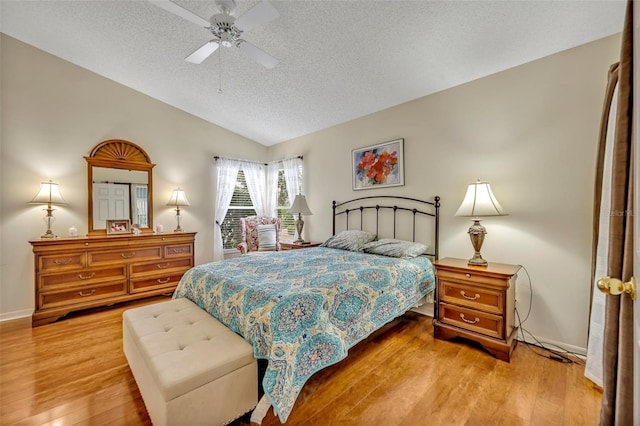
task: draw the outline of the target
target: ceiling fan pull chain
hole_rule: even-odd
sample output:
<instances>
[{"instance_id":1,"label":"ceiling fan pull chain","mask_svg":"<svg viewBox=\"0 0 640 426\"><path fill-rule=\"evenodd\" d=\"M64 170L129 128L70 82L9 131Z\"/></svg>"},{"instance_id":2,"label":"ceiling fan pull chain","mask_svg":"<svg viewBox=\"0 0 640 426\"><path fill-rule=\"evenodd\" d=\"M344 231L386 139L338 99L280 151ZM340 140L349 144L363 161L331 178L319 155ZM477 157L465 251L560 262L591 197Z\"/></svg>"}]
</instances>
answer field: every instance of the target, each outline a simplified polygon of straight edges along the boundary
<instances>
[{"instance_id":1,"label":"ceiling fan pull chain","mask_svg":"<svg viewBox=\"0 0 640 426\"><path fill-rule=\"evenodd\" d=\"M222 59L221 61L222 50L224 49L220 48L218 49L219 55L219 87L218 94L223 94L222 85Z\"/></svg>"}]
</instances>

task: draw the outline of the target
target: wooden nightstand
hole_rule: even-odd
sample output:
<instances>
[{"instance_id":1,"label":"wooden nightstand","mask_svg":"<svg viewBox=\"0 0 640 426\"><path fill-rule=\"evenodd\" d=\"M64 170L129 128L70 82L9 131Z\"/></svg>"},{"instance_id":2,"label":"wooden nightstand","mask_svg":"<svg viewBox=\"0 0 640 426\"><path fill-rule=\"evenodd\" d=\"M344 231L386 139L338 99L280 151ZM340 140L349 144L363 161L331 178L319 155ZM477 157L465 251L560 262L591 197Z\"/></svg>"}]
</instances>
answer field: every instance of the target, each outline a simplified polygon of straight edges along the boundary
<instances>
[{"instance_id":1,"label":"wooden nightstand","mask_svg":"<svg viewBox=\"0 0 640 426\"><path fill-rule=\"evenodd\" d=\"M282 251L283 250L304 249L306 248L317 247L321 245L323 243L319 242L311 242L303 244L302 243L286 242L280 242Z\"/></svg>"},{"instance_id":2,"label":"wooden nightstand","mask_svg":"<svg viewBox=\"0 0 640 426\"><path fill-rule=\"evenodd\" d=\"M446 258L435 261L437 283L436 292L436 318L434 318L434 334L437 339L446 339L460 337L472 340L480 344L488 351L501 360L509 362L512 351L517 343L516 337L517 331L515 324L515 288L517 273L521 266L508 264L490 263L485 267L467 265L467 260L451 258Z\"/></svg>"}]
</instances>

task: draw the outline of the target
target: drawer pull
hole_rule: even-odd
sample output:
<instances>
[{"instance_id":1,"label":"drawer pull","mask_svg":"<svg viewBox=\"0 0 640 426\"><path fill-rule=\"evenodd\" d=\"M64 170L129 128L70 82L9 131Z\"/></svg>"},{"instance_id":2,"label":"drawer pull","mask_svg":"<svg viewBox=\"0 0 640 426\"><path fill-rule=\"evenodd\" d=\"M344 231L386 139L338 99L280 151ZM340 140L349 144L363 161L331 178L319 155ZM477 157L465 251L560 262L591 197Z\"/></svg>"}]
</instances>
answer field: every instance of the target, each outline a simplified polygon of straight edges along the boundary
<instances>
[{"instance_id":1,"label":"drawer pull","mask_svg":"<svg viewBox=\"0 0 640 426\"><path fill-rule=\"evenodd\" d=\"M156 264L157 268L161 269L165 269L169 267L170 265L170 263L166 262L168 263L162 264Z\"/></svg>"},{"instance_id":2,"label":"drawer pull","mask_svg":"<svg viewBox=\"0 0 640 426\"><path fill-rule=\"evenodd\" d=\"M88 293L84 293L81 291L78 292L79 295L83 297L91 296L91 295L95 294L95 289L93 289Z\"/></svg>"},{"instance_id":3,"label":"drawer pull","mask_svg":"<svg viewBox=\"0 0 640 426\"><path fill-rule=\"evenodd\" d=\"M135 256L136 254L136 252L132 252L128 254L126 253L121 253L121 257L124 258L131 258Z\"/></svg>"},{"instance_id":4,"label":"drawer pull","mask_svg":"<svg viewBox=\"0 0 640 426\"><path fill-rule=\"evenodd\" d=\"M57 259L53 260L53 263L57 265L68 265L72 263L74 259L75 258L70 258L65 261L60 261Z\"/></svg>"},{"instance_id":5,"label":"drawer pull","mask_svg":"<svg viewBox=\"0 0 640 426\"><path fill-rule=\"evenodd\" d=\"M171 278L172 277L168 277L165 279L157 279L157 282L160 284L164 284L169 282Z\"/></svg>"},{"instance_id":6,"label":"drawer pull","mask_svg":"<svg viewBox=\"0 0 640 426\"><path fill-rule=\"evenodd\" d=\"M82 273L78 274L78 278L85 280L93 278L95 276L95 272L93 272L88 275L83 275Z\"/></svg>"},{"instance_id":7,"label":"drawer pull","mask_svg":"<svg viewBox=\"0 0 640 426\"><path fill-rule=\"evenodd\" d=\"M463 313L460 313L460 316L463 321L470 324L475 324L479 322L481 320L477 317L473 320L474 321L466 319Z\"/></svg>"},{"instance_id":8,"label":"drawer pull","mask_svg":"<svg viewBox=\"0 0 640 426\"><path fill-rule=\"evenodd\" d=\"M461 294L463 298L470 300L476 300L480 298L480 296L477 292L473 297L467 295L464 291L465 290L461 290L460 293Z\"/></svg>"},{"instance_id":9,"label":"drawer pull","mask_svg":"<svg viewBox=\"0 0 640 426\"><path fill-rule=\"evenodd\" d=\"M467 273L465 274L466 278L471 278L471 275Z\"/></svg>"}]
</instances>

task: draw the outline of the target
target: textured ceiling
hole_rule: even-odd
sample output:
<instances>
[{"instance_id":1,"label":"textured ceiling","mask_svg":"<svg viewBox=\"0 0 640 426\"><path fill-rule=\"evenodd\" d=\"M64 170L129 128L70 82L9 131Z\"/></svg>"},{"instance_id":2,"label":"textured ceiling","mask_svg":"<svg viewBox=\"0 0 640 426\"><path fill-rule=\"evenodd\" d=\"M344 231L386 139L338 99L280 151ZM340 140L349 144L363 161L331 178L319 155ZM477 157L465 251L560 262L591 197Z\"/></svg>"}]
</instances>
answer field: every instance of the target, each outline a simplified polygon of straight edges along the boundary
<instances>
[{"instance_id":1,"label":"textured ceiling","mask_svg":"<svg viewBox=\"0 0 640 426\"><path fill-rule=\"evenodd\" d=\"M1 32L265 145L271 145L341 123L619 32L623 25L625 1L271 1L281 16L274 21L245 33L242 37L279 59L279 64L270 70L259 65L234 48L224 48L220 59L216 53L200 65L189 64L182 59L211 38L209 32L146 1L1 1ZM206 19L219 11L213 1L176 1L177 4ZM234 15L239 16L258 2L239 1ZM221 83L224 93L217 93Z\"/></svg>"}]
</instances>

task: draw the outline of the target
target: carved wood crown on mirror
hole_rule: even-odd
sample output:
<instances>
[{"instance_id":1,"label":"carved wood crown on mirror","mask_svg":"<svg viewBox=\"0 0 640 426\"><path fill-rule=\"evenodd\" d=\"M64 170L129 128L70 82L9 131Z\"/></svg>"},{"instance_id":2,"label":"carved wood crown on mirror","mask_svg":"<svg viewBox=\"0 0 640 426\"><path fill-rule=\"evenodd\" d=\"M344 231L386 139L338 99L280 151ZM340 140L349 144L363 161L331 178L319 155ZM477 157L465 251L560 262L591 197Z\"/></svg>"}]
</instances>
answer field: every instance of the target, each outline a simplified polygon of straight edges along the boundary
<instances>
[{"instance_id":1,"label":"carved wood crown on mirror","mask_svg":"<svg viewBox=\"0 0 640 426\"><path fill-rule=\"evenodd\" d=\"M131 219L132 223L137 223L144 234L153 232L152 168L156 165L151 162L149 155L139 146L129 141L117 139L111 139L100 143L94 147L89 156L84 157L88 166L88 236L105 236L106 232L105 219ZM119 194L112 195L120 189L124 189ZM105 193L105 199L101 199L100 193ZM137 193L139 202L134 202ZM146 182L143 181L146 173Z\"/></svg>"}]
</instances>

